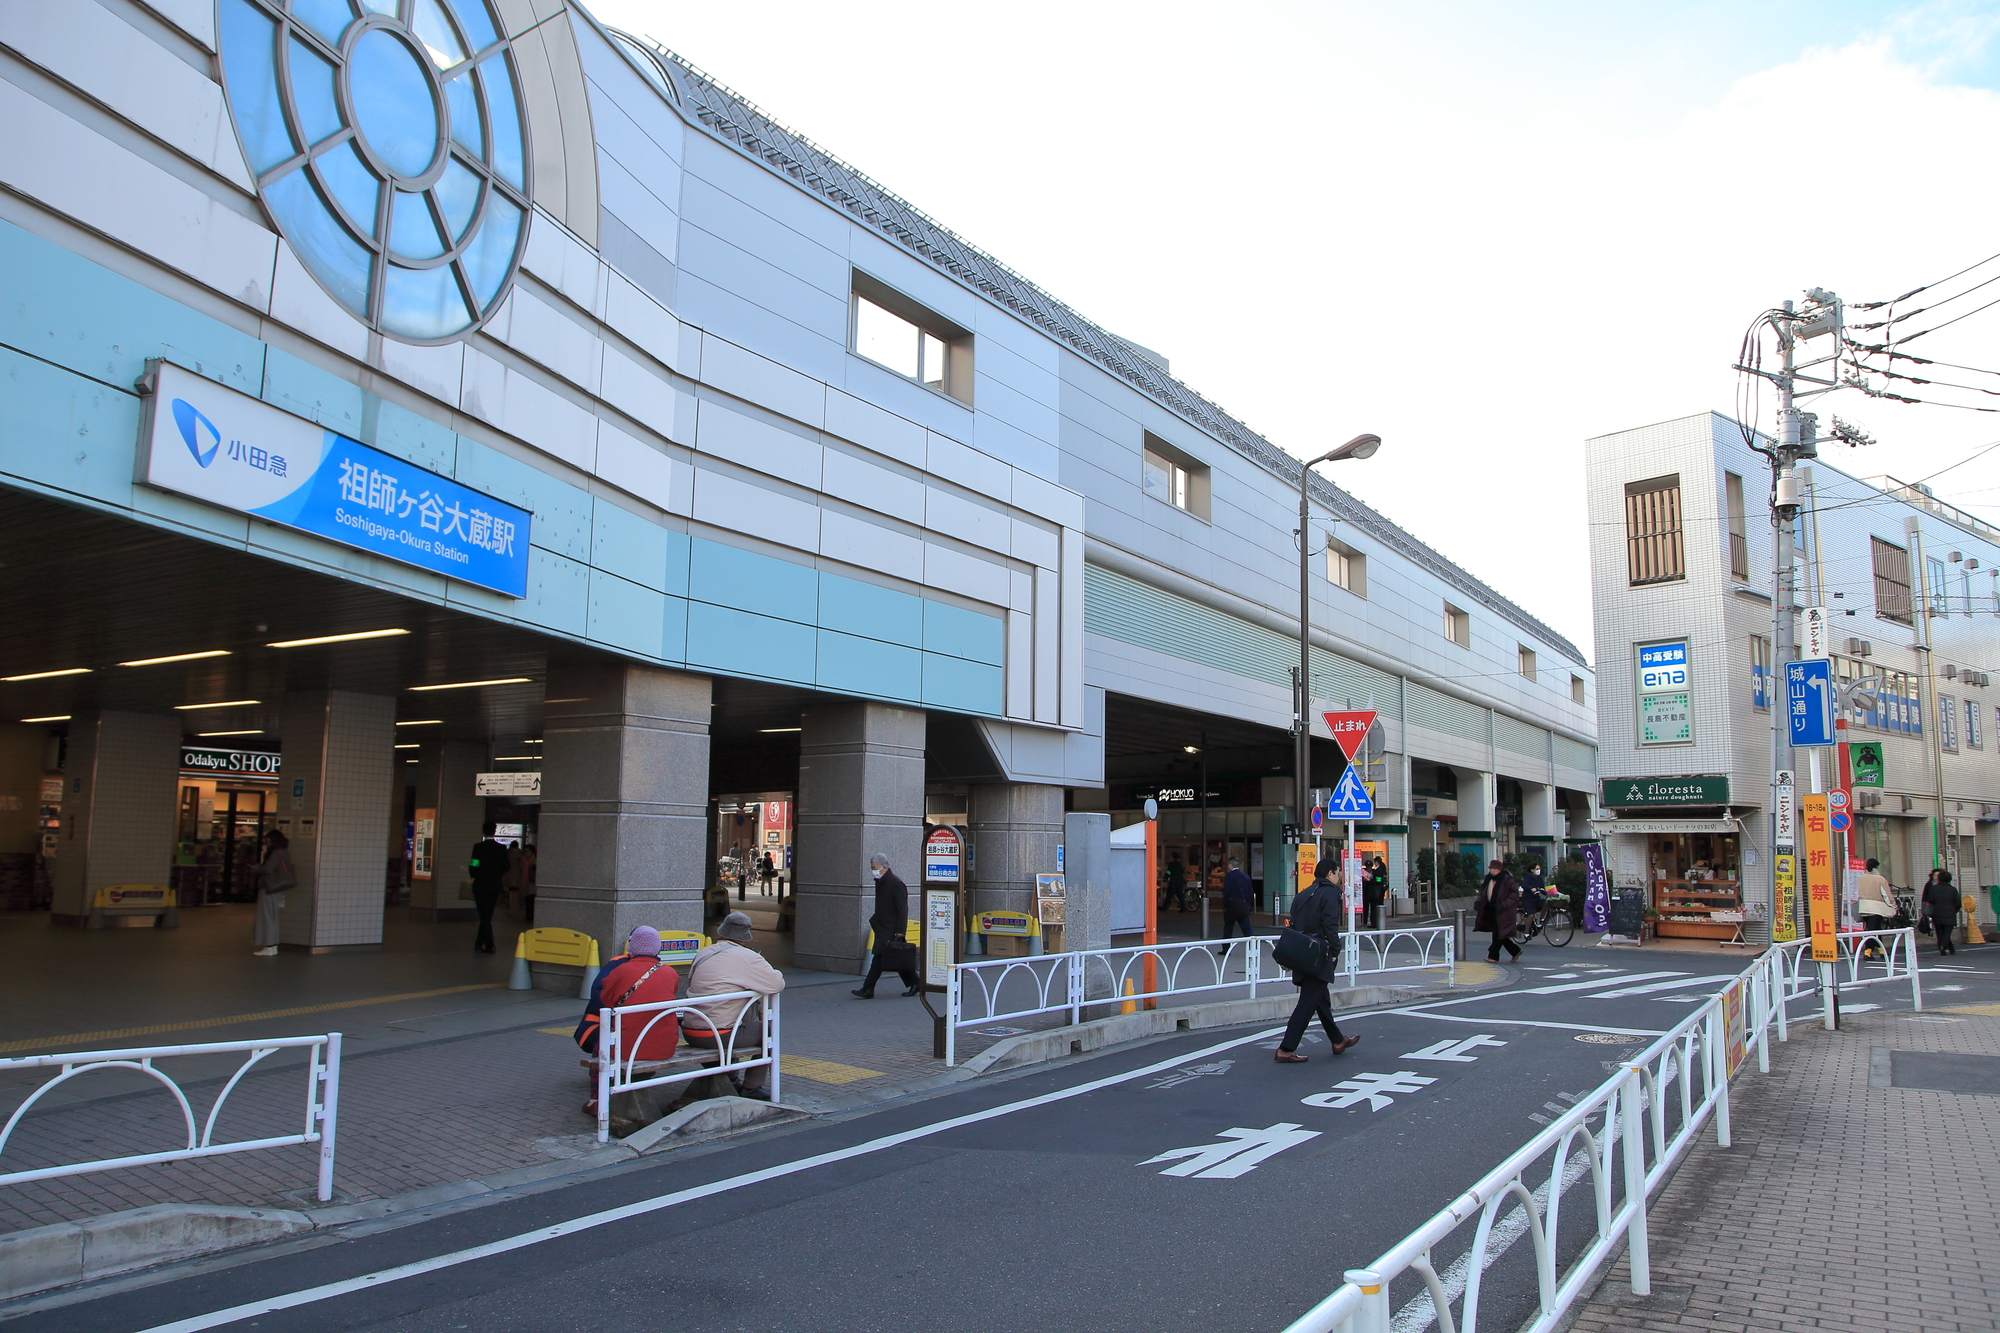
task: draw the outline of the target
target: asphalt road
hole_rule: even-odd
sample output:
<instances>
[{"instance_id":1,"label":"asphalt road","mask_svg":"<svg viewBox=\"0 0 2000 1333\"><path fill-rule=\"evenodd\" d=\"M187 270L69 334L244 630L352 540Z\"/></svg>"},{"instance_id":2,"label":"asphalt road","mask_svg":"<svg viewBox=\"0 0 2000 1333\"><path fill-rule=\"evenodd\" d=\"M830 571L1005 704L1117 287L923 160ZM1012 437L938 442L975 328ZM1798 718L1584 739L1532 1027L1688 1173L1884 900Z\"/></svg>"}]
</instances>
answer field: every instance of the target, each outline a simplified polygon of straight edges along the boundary
<instances>
[{"instance_id":1,"label":"asphalt road","mask_svg":"<svg viewBox=\"0 0 2000 1333\"><path fill-rule=\"evenodd\" d=\"M1185 1034L832 1119L800 1123L484 1203L360 1225L220 1264L201 1264L12 1319L10 1333L193 1333L200 1329L554 1331L669 1325L707 1330L1120 1329L1184 1326L1274 1333L1463 1190L1628 1055L1684 1016L1747 958L1531 946L1510 989L1347 1019L1362 1043L1338 1059L1315 1039L1307 1065L1274 1064L1275 1028ZM2000 976L1982 951L1968 950L1925 976L1927 1006L2000 1001ZM1514 1328L1533 1306L1528 1244L1519 1244L1489 1269L1483 1322ZM1852 1002L1908 1007L1908 988L1883 986Z\"/></svg>"}]
</instances>

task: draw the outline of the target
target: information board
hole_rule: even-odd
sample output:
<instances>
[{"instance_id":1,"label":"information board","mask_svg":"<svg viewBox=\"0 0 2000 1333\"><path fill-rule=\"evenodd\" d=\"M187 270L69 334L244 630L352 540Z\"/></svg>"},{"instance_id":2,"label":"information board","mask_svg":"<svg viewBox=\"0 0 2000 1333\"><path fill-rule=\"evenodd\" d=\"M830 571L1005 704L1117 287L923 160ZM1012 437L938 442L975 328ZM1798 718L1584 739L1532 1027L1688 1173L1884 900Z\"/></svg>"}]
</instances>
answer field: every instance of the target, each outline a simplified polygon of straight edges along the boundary
<instances>
[{"instance_id":1,"label":"information board","mask_svg":"<svg viewBox=\"0 0 2000 1333\"><path fill-rule=\"evenodd\" d=\"M1610 889L1607 932L1612 935L1638 938L1641 932L1646 895L1644 888L1619 886Z\"/></svg>"}]
</instances>

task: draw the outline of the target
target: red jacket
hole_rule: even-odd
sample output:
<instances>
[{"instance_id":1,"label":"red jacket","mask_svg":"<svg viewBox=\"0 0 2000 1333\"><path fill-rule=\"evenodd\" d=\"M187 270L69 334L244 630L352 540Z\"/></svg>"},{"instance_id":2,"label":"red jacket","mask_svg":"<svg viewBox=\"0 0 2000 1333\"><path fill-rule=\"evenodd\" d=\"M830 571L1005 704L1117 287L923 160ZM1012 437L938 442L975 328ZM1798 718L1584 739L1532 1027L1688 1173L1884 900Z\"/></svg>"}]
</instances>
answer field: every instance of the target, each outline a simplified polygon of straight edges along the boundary
<instances>
[{"instance_id":1,"label":"red jacket","mask_svg":"<svg viewBox=\"0 0 2000 1333\"><path fill-rule=\"evenodd\" d=\"M653 957L632 957L620 963L603 977L599 992L603 1010L670 1001L677 998L678 976L672 964ZM674 1014L654 1014L627 1015L621 1022L621 1033L625 1046L620 1057L633 1058L632 1043L638 1042L637 1058L644 1061L664 1061L674 1056L679 1038L679 1024Z\"/></svg>"}]
</instances>

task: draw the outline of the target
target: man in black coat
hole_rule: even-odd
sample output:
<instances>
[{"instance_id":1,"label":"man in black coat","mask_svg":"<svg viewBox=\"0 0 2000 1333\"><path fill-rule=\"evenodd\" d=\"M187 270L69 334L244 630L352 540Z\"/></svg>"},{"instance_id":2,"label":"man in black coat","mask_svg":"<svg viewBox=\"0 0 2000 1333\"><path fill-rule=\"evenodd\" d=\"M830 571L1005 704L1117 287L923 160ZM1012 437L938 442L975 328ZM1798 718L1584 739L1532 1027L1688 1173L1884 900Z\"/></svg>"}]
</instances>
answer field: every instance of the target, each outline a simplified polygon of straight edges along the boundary
<instances>
[{"instance_id":1,"label":"man in black coat","mask_svg":"<svg viewBox=\"0 0 2000 1333\"><path fill-rule=\"evenodd\" d=\"M1955 932L1958 914L1961 909L1961 899L1949 871L1940 869L1933 871L1929 882L1925 885L1922 896L1922 909L1929 917L1940 955L1955 954Z\"/></svg>"},{"instance_id":2,"label":"man in black coat","mask_svg":"<svg viewBox=\"0 0 2000 1333\"><path fill-rule=\"evenodd\" d=\"M495 839L496 823L487 820L482 827L482 840L471 849L468 866L479 924L475 945L476 952L491 953L496 952L492 926L492 918L510 863L508 848Z\"/></svg>"},{"instance_id":3,"label":"man in black coat","mask_svg":"<svg viewBox=\"0 0 2000 1333\"><path fill-rule=\"evenodd\" d=\"M1296 1053L1306 1029L1315 1016L1319 1019L1336 1056L1343 1053L1359 1042L1359 1037L1344 1037L1333 1017L1330 1001L1329 982L1337 976L1340 963L1340 924L1342 909L1340 889L1330 880L1331 864L1322 862L1313 883L1292 902L1290 921L1292 928L1321 941L1326 946L1325 961L1316 974L1293 970L1293 983L1301 988L1299 998L1274 1058L1279 1063L1304 1063L1308 1058Z\"/></svg>"},{"instance_id":4,"label":"man in black coat","mask_svg":"<svg viewBox=\"0 0 2000 1333\"><path fill-rule=\"evenodd\" d=\"M873 998L875 986L886 966L893 965L905 986L904 997L917 995L921 988L919 978L908 960L906 935L908 906L907 886L890 868L885 856L879 852L870 858L870 870L876 881L876 909L868 921L874 932L874 949L871 967L861 987L850 993L861 998ZM885 956L891 953L901 955L901 962L889 964Z\"/></svg>"}]
</instances>

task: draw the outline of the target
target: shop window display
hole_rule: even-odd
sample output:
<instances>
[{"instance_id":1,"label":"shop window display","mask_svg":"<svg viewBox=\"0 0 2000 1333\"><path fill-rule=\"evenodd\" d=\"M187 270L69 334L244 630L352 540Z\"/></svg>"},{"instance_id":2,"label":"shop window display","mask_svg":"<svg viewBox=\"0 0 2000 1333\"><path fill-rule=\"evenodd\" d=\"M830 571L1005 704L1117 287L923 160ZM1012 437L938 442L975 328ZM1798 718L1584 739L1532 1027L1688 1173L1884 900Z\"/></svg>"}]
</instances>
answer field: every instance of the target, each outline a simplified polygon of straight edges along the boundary
<instances>
[{"instance_id":1,"label":"shop window display","mask_svg":"<svg viewBox=\"0 0 2000 1333\"><path fill-rule=\"evenodd\" d=\"M379 331L410 342L441 342L458 336L493 313L512 279L525 238L529 205L527 133L509 41L483 0L221 0L219 34L228 98L247 159L272 220L328 293Z\"/></svg>"},{"instance_id":2,"label":"shop window display","mask_svg":"<svg viewBox=\"0 0 2000 1333\"><path fill-rule=\"evenodd\" d=\"M1654 930L1662 937L1713 938L1727 940L1735 936L1741 918L1740 837L1733 833L1694 832L1650 835L1649 848L1652 905L1659 914Z\"/></svg>"}]
</instances>

